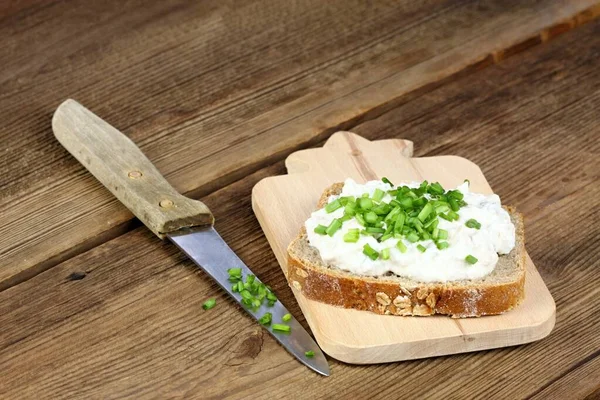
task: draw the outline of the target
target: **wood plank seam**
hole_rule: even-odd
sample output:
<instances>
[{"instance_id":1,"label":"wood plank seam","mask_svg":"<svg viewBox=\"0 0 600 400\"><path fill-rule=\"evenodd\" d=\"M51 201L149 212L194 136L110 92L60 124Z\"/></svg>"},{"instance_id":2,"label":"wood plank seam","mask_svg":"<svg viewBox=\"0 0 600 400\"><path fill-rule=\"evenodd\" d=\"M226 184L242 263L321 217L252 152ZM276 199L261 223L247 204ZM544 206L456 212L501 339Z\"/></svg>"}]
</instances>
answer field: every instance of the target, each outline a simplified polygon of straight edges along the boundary
<instances>
[{"instance_id":1,"label":"wood plank seam","mask_svg":"<svg viewBox=\"0 0 600 400\"><path fill-rule=\"evenodd\" d=\"M270 157L265 158L259 162L253 163L224 175L217 180L200 186L182 194L192 198L199 198L235 182L265 166L271 165L283 159L293 152L312 147L322 142L338 130L348 130L357 125L376 118L416 95L421 95L440 86L478 70L500 62L505 59L548 41L573 29L596 19L600 16L600 4L597 4L574 15L573 17L544 29L537 34L501 50L492 51L489 55L474 63L466 66L460 70L439 81L429 83L369 110L358 116L324 129L309 140L274 154ZM67 260L109 240L128 232L139 225L130 220L110 229L101 235L84 240L79 248L56 254L49 259L28 270L18 274L0 283L0 291L7 289L53 267L59 263Z\"/></svg>"}]
</instances>

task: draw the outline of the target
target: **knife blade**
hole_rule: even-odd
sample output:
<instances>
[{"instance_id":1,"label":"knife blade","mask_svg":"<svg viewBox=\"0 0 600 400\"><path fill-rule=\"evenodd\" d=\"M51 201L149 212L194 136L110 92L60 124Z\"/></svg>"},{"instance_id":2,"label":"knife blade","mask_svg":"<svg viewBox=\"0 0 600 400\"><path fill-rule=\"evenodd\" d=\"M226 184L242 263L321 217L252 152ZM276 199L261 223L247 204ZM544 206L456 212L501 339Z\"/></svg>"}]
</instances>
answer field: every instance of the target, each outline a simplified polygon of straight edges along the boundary
<instances>
[{"instance_id":1,"label":"knife blade","mask_svg":"<svg viewBox=\"0 0 600 400\"><path fill-rule=\"evenodd\" d=\"M151 162L129 138L74 100L69 99L62 103L53 114L52 127L57 140L78 160L139 219L161 239L169 239L197 265L211 277L256 320L268 312L272 313L272 323L280 323L288 311L278 300L272 307L265 303L255 310L243 306L241 294L233 292L228 272L229 268L241 268L244 277L253 273L224 241L213 227L214 219L209 209L202 202L188 198L178 193L164 178ZM302 363L317 373L329 376L329 367L323 352L309 334L294 317L286 323L291 329L290 333L277 332L270 328L263 326L279 343ZM305 351L314 351L314 357L306 357Z\"/></svg>"}]
</instances>

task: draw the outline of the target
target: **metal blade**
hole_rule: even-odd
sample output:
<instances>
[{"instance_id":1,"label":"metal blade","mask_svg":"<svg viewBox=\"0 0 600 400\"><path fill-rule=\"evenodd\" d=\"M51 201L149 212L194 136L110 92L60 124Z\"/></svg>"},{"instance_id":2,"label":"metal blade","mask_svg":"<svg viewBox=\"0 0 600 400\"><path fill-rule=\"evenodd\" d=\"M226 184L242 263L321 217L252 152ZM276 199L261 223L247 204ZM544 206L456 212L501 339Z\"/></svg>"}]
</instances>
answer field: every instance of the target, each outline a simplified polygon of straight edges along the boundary
<instances>
[{"instance_id":1,"label":"metal blade","mask_svg":"<svg viewBox=\"0 0 600 400\"><path fill-rule=\"evenodd\" d=\"M253 317L257 320L267 312L271 312L273 316L273 323L279 323L288 311L278 300L272 308L265 303L255 312L241 303L241 295L232 291L228 272L228 268L241 268L244 276L252 273L250 269L244 264L212 227L205 228L184 229L167 235L171 241L209 275ZM320 348L308 333L296 319L292 318L287 324L291 327L291 333L277 333L266 327L270 334L301 362L313 370L325 376L329 376L329 367L326 359ZM314 351L314 357L310 358L305 356L305 352L310 350Z\"/></svg>"}]
</instances>

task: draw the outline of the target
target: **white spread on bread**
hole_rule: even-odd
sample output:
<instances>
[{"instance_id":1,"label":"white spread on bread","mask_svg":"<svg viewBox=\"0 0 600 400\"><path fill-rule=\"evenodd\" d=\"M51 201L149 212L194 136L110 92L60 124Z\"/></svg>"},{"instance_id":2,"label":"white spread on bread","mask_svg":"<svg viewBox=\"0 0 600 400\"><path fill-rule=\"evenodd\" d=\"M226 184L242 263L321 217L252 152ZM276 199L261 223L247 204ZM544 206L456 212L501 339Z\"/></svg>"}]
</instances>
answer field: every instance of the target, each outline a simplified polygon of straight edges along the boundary
<instances>
[{"instance_id":1,"label":"white spread on bread","mask_svg":"<svg viewBox=\"0 0 600 400\"><path fill-rule=\"evenodd\" d=\"M390 272L397 275L423 282L442 282L481 278L492 272L498 260L498 254L507 254L515 247L515 228L507 211L501 207L500 198L495 194L487 195L470 192L468 182L455 188L463 193L466 206L460 208L458 220L451 222L440 218L438 228L447 230L449 247L439 250L431 239L412 243L404 240L407 250L404 254L395 246L399 239L393 237L381 242L371 235L361 235L358 241L354 243L344 242L343 235L353 228L363 229L356 219L347 220L332 236L315 233L314 229L319 225L328 226L334 218L341 218L344 214L343 207L328 214L323 208L315 211L305 223L309 243L319 250L321 258L327 263L340 269L361 275L380 276ZM360 197L364 192L372 196L377 188L387 192L382 201L389 202L392 198L387 191L395 188L381 181L370 181L362 185L347 178L340 196L330 196L329 203L339 197L348 196ZM389 259L372 259L363 253L364 244L368 244L375 250L379 252L385 248L389 249L390 255ZM464 224L470 219L476 219L481 225L480 229L469 228ZM479 260L474 266L464 261L467 254L472 255ZM402 182L398 186L420 187L418 182ZM428 248L425 252L418 251L417 244Z\"/></svg>"}]
</instances>

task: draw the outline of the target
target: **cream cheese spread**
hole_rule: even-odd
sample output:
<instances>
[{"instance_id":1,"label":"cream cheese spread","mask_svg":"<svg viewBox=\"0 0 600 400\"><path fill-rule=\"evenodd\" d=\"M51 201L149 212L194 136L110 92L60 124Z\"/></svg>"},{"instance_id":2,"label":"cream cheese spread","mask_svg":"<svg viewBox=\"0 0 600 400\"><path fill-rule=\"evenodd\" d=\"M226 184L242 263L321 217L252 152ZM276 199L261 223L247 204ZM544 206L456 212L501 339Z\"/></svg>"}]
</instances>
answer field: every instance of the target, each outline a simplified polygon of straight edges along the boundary
<instances>
[{"instance_id":1,"label":"cream cheese spread","mask_svg":"<svg viewBox=\"0 0 600 400\"><path fill-rule=\"evenodd\" d=\"M357 242L351 243L343 241L344 235L351 229L364 229L355 218L344 222L342 228L336 231L332 236L315 233L315 228L319 225L329 226L334 218L341 218L344 214L343 207L328 214L324 208L313 212L305 224L309 243L319 250L321 258L327 263L336 267L359 275L380 276L390 272L397 275L423 282L444 282L457 280L482 278L492 272L498 262L498 254L508 254L515 245L515 228L507 211L501 207L501 200L496 194L488 195L469 192L469 184L466 182L455 189L463 193L466 205L460 208L458 221L449 221L440 218L438 228L448 231L448 247L440 251L432 240L425 240L413 243L406 240L392 237L380 243L374 236L361 234ZM395 188L381 181L371 181L360 184L351 179L346 179L341 195L329 197L329 203L342 196L353 196L358 198L366 192L372 197L376 189L386 191L383 202L388 202L394 198L386 192ZM371 248L379 252L387 248L389 252L389 259L372 259L363 253L364 244L369 244ZM480 229L469 228L464 224L470 219L474 219L481 224ZM472 265L465 261L466 255L471 255L479 259L476 264ZM398 240L402 240L407 249L403 254L396 246ZM403 182L397 186L419 187L419 182ZM423 253L417 248L419 244L427 250Z\"/></svg>"}]
</instances>

